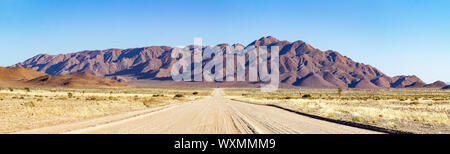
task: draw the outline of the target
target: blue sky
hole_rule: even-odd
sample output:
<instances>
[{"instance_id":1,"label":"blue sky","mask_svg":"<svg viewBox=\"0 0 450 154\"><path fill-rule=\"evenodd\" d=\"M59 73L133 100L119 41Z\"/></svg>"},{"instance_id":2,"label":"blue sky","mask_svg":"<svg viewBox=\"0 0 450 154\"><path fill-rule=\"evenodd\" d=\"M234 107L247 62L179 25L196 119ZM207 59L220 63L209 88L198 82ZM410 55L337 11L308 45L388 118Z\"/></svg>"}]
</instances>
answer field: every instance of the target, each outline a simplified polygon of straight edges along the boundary
<instances>
[{"instance_id":1,"label":"blue sky","mask_svg":"<svg viewBox=\"0 0 450 154\"><path fill-rule=\"evenodd\" d=\"M40 53L57 54L74 52L91 49L128 48L158 45L178 46L192 44L194 37L202 37L204 44L213 45L220 43L241 43L245 45L258 38L270 35L282 40L294 41L302 40L321 50L336 50L356 61L375 66L390 76L399 75L417 75L427 82L438 80L450 82L450 59L450 1L446 0L314 0L307 1L295 0L165 0L158 1L126 0L0 0L0 66L8 66L25 60Z\"/></svg>"}]
</instances>

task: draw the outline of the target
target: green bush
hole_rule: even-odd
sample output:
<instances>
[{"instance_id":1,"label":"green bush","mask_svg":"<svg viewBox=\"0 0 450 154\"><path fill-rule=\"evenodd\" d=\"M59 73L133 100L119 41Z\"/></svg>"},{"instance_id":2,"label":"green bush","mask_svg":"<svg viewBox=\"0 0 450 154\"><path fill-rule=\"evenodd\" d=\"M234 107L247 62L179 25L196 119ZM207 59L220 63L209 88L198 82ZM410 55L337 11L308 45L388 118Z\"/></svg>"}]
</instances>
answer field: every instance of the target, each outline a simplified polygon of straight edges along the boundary
<instances>
[{"instance_id":1,"label":"green bush","mask_svg":"<svg viewBox=\"0 0 450 154\"><path fill-rule=\"evenodd\" d=\"M180 98L185 96L181 94L177 94L173 97L176 98Z\"/></svg>"},{"instance_id":2,"label":"green bush","mask_svg":"<svg viewBox=\"0 0 450 154\"><path fill-rule=\"evenodd\" d=\"M73 94L69 92L68 94L68 98L72 98L73 96Z\"/></svg>"},{"instance_id":3,"label":"green bush","mask_svg":"<svg viewBox=\"0 0 450 154\"><path fill-rule=\"evenodd\" d=\"M352 119L353 122L362 122L362 118L359 116L354 116Z\"/></svg>"},{"instance_id":4,"label":"green bush","mask_svg":"<svg viewBox=\"0 0 450 154\"><path fill-rule=\"evenodd\" d=\"M23 89L27 92L31 92L31 89L27 87Z\"/></svg>"},{"instance_id":5,"label":"green bush","mask_svg":"<svg viewBox=\"0 0 450 154\"><path fill-rule=\"evenodd\" d=\"M200 93L196 92L193 92L193 95L198 95Z\"/></svg>"}]
</instances>

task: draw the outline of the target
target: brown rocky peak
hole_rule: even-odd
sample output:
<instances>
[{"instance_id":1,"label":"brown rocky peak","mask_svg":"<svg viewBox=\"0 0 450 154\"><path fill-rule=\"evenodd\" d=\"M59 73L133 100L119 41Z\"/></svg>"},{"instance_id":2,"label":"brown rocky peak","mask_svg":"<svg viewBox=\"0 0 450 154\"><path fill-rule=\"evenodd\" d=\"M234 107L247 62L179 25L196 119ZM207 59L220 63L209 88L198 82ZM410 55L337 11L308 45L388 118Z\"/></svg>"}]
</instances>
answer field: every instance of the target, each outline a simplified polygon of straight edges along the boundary
<instances>
[{"instance_id":1,"label":"brown rocky peak","mask_svg":"<svg viewBox=\"0 0 450 154\"><path fill-rule=\"evenodd\" d=\"M253 45L260 46L265 46L269 45L273 43L279 42L279 40L274 37L270 36L266 36L268 37L263 37L258 40L256 40L250 44L249 45L249 46Z\"/></svg>"},{"instance_id":2,"label":"brown rocky peak","mask_svg":"<svg viewBox=\"0 0 450 154\"><path fill-rule=\"evenodd\" d=\"M237 43L232 45L234 48L239 47L245 48L245 46L241 44Z\"/></svg>"},{"instance_id":3,"label":"brown rocky peak","mask_svg":"<svg viewBox=\"0 0 450 154\"><path fill-rule=\"evenodd\" d=\"M440 81L437 81L431 84L442 85L448 85L444 82L439 80Z\"/></svg>"},{"instance_id":4,"label":"brown rocky peak","mask_svg":"<svg viewBox=\"0 0 450 154\"><path fill-rule=\"evenodd\" d=\"M226 43L221 43L223 44L218 44L217 46L222 48L225 47L230 47L230 45Z\"/></svg>"},{"instance_id":5,"label":"brown rocky peak","mask_svg":"<svg viewBox=\"0 0 450 154\"><path fill-rule=\"evenodd\" d=\"M392 87L397 88L403 88L407 87L414 88L420 87L426 85L426 83L421 80L421 79L414 75L410 76L406 76L402 75L403 76L395 76L393 79L393 83L391 85Z\"/></svg>"},{"instance_id":6,"label":"brown rocky peak","mask_svg":"<svg viewBox=\"0 0 450 154\"><path fill-rule=\"evenodd\" d=\"M274 42L278 42L279 40L272 36L266 36L268 37L264 37L260 38L260 41L267 41Z\"/></svg>"},{"instance_id":7,"label":"brown rocky peak","mask_svg":"<svg viewBox=\"0 0 450 154\"><path fill-rule=\"evenodd\" d=\"M425 88L442 88L448 85L444 82L442 81L436 81L436 82L429 84L425 85Z\"/></svg>"}]
</instances>

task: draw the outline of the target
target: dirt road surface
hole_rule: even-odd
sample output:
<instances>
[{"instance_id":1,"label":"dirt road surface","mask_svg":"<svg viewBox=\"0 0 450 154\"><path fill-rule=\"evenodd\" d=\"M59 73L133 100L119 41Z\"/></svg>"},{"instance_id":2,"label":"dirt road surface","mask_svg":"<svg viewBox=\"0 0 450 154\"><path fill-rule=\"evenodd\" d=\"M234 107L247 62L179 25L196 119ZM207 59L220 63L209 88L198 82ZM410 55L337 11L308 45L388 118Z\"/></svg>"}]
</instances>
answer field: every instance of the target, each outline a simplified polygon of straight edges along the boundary
<instances>
[{"instance_id":1,"label":"dirt road surface","mask_svg":"<svg viewBox=\"0 0 450 154\"><path fill-rule=\"evenodd\" d=\"M347 126L303 116L274 107L244 103L223 98L221 89L216 89L213 96L196 101L154 109L121 115L100 118L82 122L32 130L25 131L16 133L34 134L37 133L57 133L80 134L377 134L378 132Z\"/></svg>"}]
</instances>

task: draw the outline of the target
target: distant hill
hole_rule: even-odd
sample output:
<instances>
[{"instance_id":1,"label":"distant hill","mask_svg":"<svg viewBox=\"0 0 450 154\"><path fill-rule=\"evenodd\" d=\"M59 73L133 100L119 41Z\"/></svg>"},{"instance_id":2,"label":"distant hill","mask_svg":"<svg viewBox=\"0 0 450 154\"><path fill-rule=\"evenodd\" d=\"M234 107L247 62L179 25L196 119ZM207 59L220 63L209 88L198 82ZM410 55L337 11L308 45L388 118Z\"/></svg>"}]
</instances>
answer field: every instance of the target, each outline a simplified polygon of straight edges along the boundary
<instances>
[{"instance_id":1,"label":"distant hill","mask_svg":"<svg viewBox=\"0 0 450 154\"><path fill-rule=\"evenodd\" d=\"M19 67L8 68L0 67L0 87L9 87L22 86L26 85L26 81L42 76L47 75L44 73L38 72L27 68Z\"/></svg>"},{"instance_id":2,"label":"distant hill","mask_svg":"<svg viewBox=\"0 0 450 154\"><path fill-rule=\"evenodd\" d=\"M70 75L58 75L54 76L48 75L44 73L38 72L31 69L20 67L4 68L0 67L0 87L54 87L77 88L99 88L122 87L127 87L127 85L118 82L114 80L101 78L95 76L89 73L78 73Z\"/></svg>"},{"instance_id":3,"label":"distant hill","mask_svg":"<svg viewBox=\"0 0 450 154\"><path fill-rule=\"evenodd\" d=\"M280 75L281 87L330 88L356 88L369 89L392 88L443 88L445 83L437 82L428 85L416 76L400 76L390 77L374 67L366 64L356 62L349 58L335 51L330 50L326 51L321 51L302 41L288 42L290 41L281 41L268 35L252 42L247 46L269 46L280 46ZM75 53L55 55L40 54L23 62L14 65L14 67L18 66L30 68L34 70L52 75L65 75L83 72L88 72L97 76L106 77L127 83L139 83L139 85L150 83L154 85L159 83L159 81L166 83L171 80L170 69L176 60L171 58L170 54L173 48L166 46L153 46L149 47L124 49L116 49L85 51ZM220 47L232 46L245 48L240 44L219 44ZM241 83L232 83L233 86L245 86L252 85L252 83L245 82ZM188 46L185 48L192 48L192 46Z\"/></svg>"}]
</instances>

